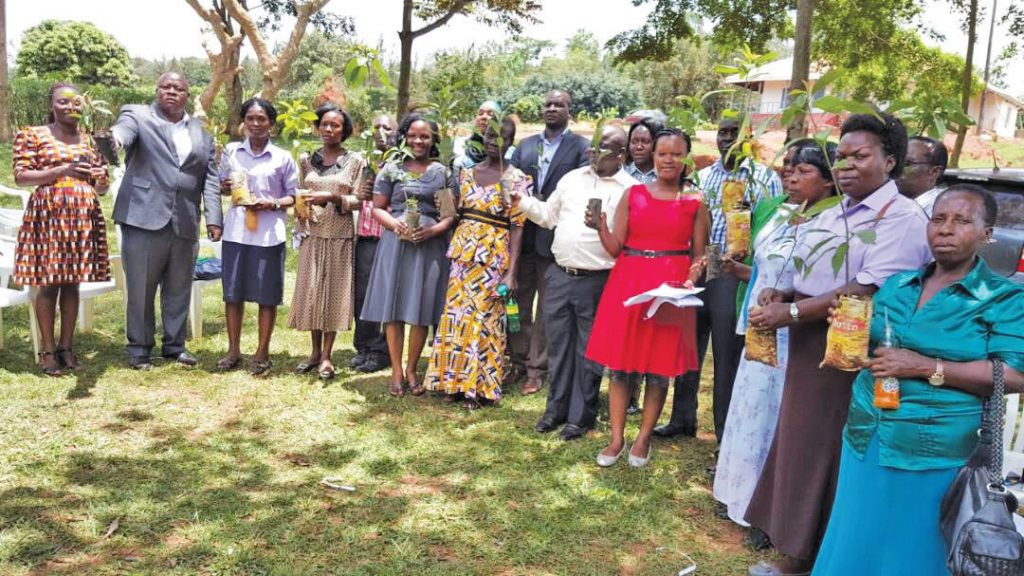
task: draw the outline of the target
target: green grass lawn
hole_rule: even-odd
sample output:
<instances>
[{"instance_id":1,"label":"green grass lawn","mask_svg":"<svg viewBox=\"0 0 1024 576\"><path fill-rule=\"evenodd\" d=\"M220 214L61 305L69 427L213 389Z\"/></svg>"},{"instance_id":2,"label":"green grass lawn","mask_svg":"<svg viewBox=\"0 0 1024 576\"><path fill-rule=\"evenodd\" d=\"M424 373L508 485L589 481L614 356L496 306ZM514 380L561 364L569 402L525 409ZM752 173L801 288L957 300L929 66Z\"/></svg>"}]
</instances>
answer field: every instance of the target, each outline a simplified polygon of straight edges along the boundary
<instances>
[{"instance_id":1,"label":"green grass lawn","mask_svg":"<svg viewBox=\"0 0 1024 576\"><path fill-rule=\"evenodd\" d=\"M532 430L545 405L543 395L526 397L510 392L499 407L470 413L431 397L394 399L386 394L386 373L367 376L344 370L329 384L290 371L308 352L308 336L286 328L287 306L281 307L271 353L276 366L269 378L255 379L245 372L215 373L212 366L227 348L219 289L208 289L204 298L204 338L188 344L202 362L198 370L165 365L143 374L124 367L123 302L116 294L98 300L95 331L80 335L75 347L88 366L82 373L57 379L43 377L32 362L25 307L4 310L5 345L0 359L0 574L232 574L529 575L597 574L671 575L687 564L683 553L697 561L700 574L741 574L758 556L742 546L742 530L716 516L705 469L715 463L708 394L702 395L702 429L698 440L657 441L651 466L640 472L622 464L606 471L592 461L608 440L607 415L586 439L568 444ZM255 310L248 308L242 350L255 349ZM344 334L334 359L343 368L352 354L350 334ZM356 488L353 493L333 491L318 485L328 475ZM290 252L288 286L294 284L295 256ZM629 437L636 435L636 418L630 420Z\"/></svg>"}]
</instances>

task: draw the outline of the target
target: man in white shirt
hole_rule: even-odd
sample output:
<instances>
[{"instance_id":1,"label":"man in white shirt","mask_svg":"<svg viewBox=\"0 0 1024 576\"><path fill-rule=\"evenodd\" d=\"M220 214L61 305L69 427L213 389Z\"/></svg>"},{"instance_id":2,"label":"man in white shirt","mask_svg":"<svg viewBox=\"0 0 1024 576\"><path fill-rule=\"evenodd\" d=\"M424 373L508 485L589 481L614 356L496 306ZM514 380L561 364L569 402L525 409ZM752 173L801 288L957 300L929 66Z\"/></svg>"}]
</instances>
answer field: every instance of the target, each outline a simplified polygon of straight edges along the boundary
<instances>
[{"instance_id":1,"label":"man in white shirt","mask_svg":"<svg viewBox=\"0 0 1024 576\"><path fill-rule=\"evenodd\" d=\"M535 427L539 433L549 432L566 423L559 436L565 441L581 437L595 425L603 367L585 358L587 344L599 301L614 260L603 248L596 230L585 226L585 217L590 199L597 198L602 201L602 211L611 219L624 192L638 182L622 170L627 143L626 132L618 127L608 127L603 131L598 151L591 151L591 164L569 172L562 177L551 196L545 201L533 197L513 198L528 219L546 229L555 229L551 251L556 262L546 270L543 308L547 333L550 388L545 412Z\"/></svg>"},{"instance_id":2,"label":"man in white shirt","mask_svg":"<svg viewBox=\"0 0 1024 576\"><path fill-rule=\"evenodd\" d=\"M925 212L927 216L931 216L933 204L944 188L937 185L947 167L948 159L948 153L943 142L924 136L916 136L908 139L908 146L903 173L897 181L897 185L901 194L915 201Z\"/></svg>"}]
</instances>

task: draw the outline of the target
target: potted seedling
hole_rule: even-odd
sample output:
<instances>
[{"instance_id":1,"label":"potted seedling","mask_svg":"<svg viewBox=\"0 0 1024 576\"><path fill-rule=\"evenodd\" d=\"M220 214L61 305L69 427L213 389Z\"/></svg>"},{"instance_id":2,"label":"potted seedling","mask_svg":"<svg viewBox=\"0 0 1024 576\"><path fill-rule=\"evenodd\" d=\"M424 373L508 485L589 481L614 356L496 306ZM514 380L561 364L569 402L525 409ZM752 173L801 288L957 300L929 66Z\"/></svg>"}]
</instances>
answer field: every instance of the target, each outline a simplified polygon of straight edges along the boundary
<instances>
[{"instance_id":1,"label":"potted seedling","mask_svg":"<svg viewBox=\"0 0 1024 576\"><path fill-rule=\"evenodd\" d=\"M89 135L96 144L107 163L113 166L117 166L119 162L107 121L113 116L106 101L95 99L87 92L77 95L75 103L75 111L72 116L78 118L80 131ZM69 90L70 94L75 93Z\"/></svg>"}]
</instances>

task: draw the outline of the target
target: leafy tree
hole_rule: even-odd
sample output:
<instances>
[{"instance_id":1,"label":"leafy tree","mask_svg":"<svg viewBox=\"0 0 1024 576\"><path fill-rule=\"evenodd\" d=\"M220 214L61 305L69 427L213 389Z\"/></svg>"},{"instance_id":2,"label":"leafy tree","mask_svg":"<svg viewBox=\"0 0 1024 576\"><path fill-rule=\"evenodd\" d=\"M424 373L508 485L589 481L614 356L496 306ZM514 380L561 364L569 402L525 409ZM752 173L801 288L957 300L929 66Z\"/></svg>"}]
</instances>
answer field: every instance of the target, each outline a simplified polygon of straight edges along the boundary
<instances>
[{"instance_id":1,"label":"leafy tree","mask_svg":"<svg viewBox=\"0 0 1024 576\"><path fill-rule=\"evenodd\" d=\"M480 102L493 96L486 75L486 66L483 56L470 48L465 50L457 50L441 51L434 54L432 64L423 71L424 86L428 95L436 95L447 89L457 88L457 98L448 111L453 118L464 119L473 116Z\"/></svg>"},{"instance_id":2,"label":"leafy tree","mask_svg":"<svg viewBox=\"0 0 1024 576\"><path fill-rule=\"evenodd\" d=\"M115 38L88 22L46 20L24 32L22 44L17 56L17 74L24 77L59 78L86 84L97 84L126 87L132 84L134 80L128 52Z\"/></svg>"},{"instance_id":3,"label":"leafy tree","mask_svg":"<svg viewBox=\"0 0 1024 576\"><path fill-rule=\"evenodd\" d=\"M535 15L540 8L539 1L533 0L403 0L402 25L399 35L401 47L397 111L399 117L408 111L412 73L412 48L414 40L443 26L456 15L471 15L483 24L491 26L502 25L515 34L521 33L523 24L537 21ZM420 28L413 28L414 17L425 23Z\"/></svg>"},{"instance_id":4,"label":"leafy tree","mask_svg":"<svg viewBox=\"0 0 1024 576\"><path fill-rule=\"evenodd\" d=\"M620 66L623 73L639 84L644 105L667 111L676 104L676 96L683 94L698 94L708 92L719 87L720 77L713 71L716 63L725 60L725 54L710 41L700 42L687 39L677 39L673 44L670 57L664 61L646 60ZM713 102L706 102L711 107L704 110L708 117L715 117L718 111Z\"/></svg>"}]
</instances>

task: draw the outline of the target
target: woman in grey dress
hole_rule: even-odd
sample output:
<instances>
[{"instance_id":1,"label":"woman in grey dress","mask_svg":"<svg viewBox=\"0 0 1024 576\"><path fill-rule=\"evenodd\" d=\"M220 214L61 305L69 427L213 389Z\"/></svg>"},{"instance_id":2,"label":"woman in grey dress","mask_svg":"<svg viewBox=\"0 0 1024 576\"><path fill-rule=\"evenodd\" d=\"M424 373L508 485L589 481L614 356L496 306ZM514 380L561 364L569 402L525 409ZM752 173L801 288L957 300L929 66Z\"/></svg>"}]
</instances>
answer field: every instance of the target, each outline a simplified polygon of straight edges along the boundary
<instances>
[{"instance_id":1,"label":"woman in grey dress","mask_svg":"<svg viewBox=\"0 0 1024 576\"><path fill-rule=\"evenodd\" d=\"M412 156L385 165L377 177L374 189L374 215L384 228L371 273L366 298L361 315L362 320L384 323L392 369L389 391L394 396L403 395L407 386L413 395L421 395L425 390L416 375L416 365L424 346L429 326L438 324L443 309L449 271L446 255L448 231L454 218L440 218L436 193L446 187L455 195L455 184L443 165L432 159L438 156L438 128L415 112L402 119L398 132L399 146L406 145ZM406 222L406 208L409 199L418 200L419 226L414 228ZM407 363L403 370L402 358L406 324L410 324Z\"/></svg>"}]
</instances>

